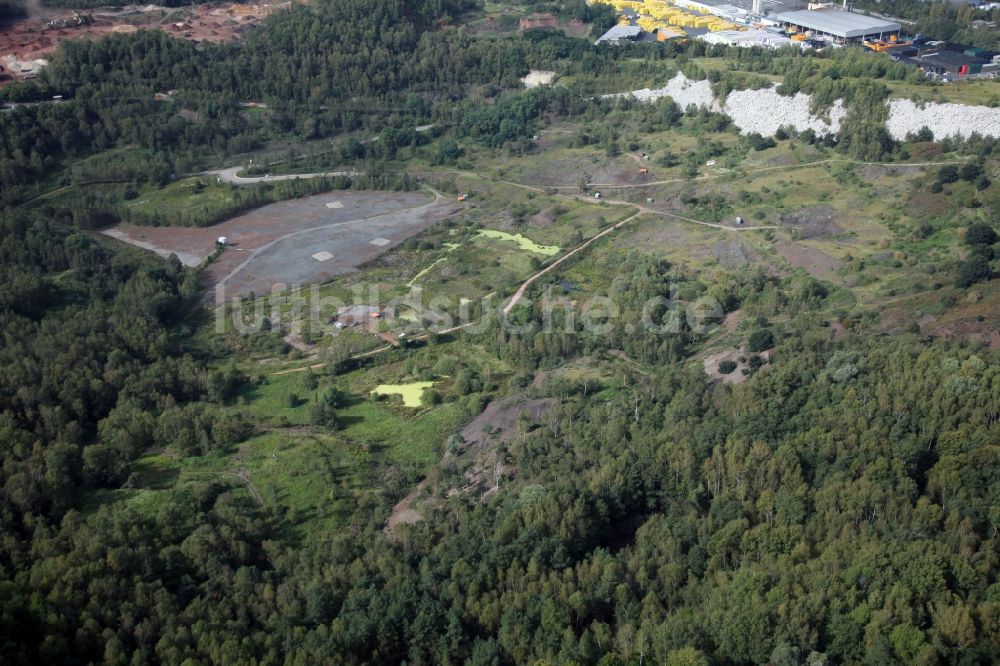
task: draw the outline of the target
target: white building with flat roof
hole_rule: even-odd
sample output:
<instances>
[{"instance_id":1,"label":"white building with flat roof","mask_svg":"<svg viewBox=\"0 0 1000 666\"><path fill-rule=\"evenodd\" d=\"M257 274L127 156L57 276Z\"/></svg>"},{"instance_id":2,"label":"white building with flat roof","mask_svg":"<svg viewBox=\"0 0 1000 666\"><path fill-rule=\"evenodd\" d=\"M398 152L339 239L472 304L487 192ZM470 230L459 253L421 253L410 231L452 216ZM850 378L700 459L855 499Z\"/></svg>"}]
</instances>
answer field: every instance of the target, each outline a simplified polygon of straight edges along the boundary
<instances>
[{"instance_id":1,"label":"white building with flat roof","mask_svg":"<svg viewBox=\"0 0 1000 666\"><path fill-rule=\"evenodd\" d=\"M610 29L597 40L594 44L609 44L616 45L622 42L638 40L642 33L642 29L638 26L617 24Z\"/></svg>"},{"instance_id":2,"label":"white building with flat roof","mask_svg":"<svg viewBox=\"0 0 1000 666\"><path fill-rule=\"evenodd\" d=\"M697 38L710 44L722 44L747 48L756 46L775 49L787 46L796 46L807 48L806 44L794 42L786 36L766 30L749 30L745 31L722 31L704 34Z\"/></svg>"},{"instance_id":3,"label":"white building with flat roof","mask_svg":"<svg viewBox=\"0 0 1000 666\"><path fill-rule=\"evenodd\" d=\"M778 13L769 17L782 25L796 29L801 32L809 32L815 37L832 41L861 41L867 38L885 38L900 32L901 28L900 24L887 20L832 8L817 9Z\"/></svg>"}]
</instances>

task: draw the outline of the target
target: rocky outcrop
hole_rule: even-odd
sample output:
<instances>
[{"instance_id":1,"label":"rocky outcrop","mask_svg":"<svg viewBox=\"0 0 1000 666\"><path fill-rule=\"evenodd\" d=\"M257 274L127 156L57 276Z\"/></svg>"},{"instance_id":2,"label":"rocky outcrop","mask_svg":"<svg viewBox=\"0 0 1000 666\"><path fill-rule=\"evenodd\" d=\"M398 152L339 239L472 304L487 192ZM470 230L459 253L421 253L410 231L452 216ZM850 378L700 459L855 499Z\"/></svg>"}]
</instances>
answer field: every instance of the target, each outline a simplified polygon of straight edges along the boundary
<instances>
[{"instance_id":1,"label":"rocky outcrop","mask_svg":"<svg viewBox=\"0 0 1000 666\"><path fill-rule=\"evenodd\" d=\"M764 89L732 91L722 104L715 98L709 81L691 81L679 72L665 87L656 89L645 89L604 96L609 97L631 96L640 101L653 102L663 97L670 97L684 109L691 105L724 113L729 116L742 133L757 133L763 136L773 136L780 127L791 127L800 132L810 129L819 135L837 133L848 111L842 100L837 100L827 112L819 115L810 112L811 96L801 93L791 96L780 96L774 87ZM888 102L889 114L886 127L893 138L900 140L926 126L933 132L935 139L940 140L949 137L969 138L974 132L983 136L1000 137L1000 108L954 104L929 103L918 104L910 100L896 99Z\"/></svg>"},{"instance_id":2,"label":"rocky outcrop","mask_svg":"<svg viewBox=\"0 0 1000 666\"><path fill-rule=\"evenodd\" d=\"M723 110L743 133L757 133L763 136L773 136L780 127L791 127L800 132L810 129L819 135L834 134L839 131L841 121L847 113L842 100L837 100L826 116L815 115L810 111L811 97L803 93L798 93L791 97L779 95L774 88L769 89L734 91L727 97Z\"/></svg>"},{"instance_id":3,"label":"rocky outcrop","mask_svg":"<svg viewBox=\"0 0 1000 666\"><path fill-rule=\"evenodd\" d=\"M929 103L919 104L907 99L896 99L889 102L890 115L886 125L891 136L898 140L904 139L907 134L915 133L925 126L932 131L936 140L952 137L969 138L974 132L983 136L1000 137L1000 109L983 106L974 106L950 103Z\"/></svg>"}]
</instances>

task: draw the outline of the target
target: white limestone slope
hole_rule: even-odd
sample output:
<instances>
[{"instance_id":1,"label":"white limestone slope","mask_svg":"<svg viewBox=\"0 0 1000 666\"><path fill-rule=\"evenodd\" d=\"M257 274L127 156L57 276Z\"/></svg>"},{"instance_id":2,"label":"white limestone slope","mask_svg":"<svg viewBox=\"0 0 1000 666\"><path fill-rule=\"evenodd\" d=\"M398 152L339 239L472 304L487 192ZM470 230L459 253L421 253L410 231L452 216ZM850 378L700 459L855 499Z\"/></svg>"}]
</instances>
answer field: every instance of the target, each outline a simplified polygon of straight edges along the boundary
<instances>
[{"instance_id":1,"label":"white limestone slope","mask_svg":"<svg viewBox=\"0 0 1000 666\"><path fill-rule=\"evenodd\" d=\"M679 71L664 87L656 89L646 88L629 92L608 95L604 97L614 97L631 96L642 102L653 102L664 97L671 97L683 110L692 105L700 108L705 107L717 112L722 110L713 93L710 82L706 80L694 81L688 79Z\"/></svg>"},{"instance_id":2,"label":"white limestone slope","mask_svg":"<svg viewBox=\"0 0 1000 666\"><path fill-rule=\"evenodd\" d=\"M837 100L826 113L818 115L810 113L811 97L803 92L790 97L779 95L774 88L734 91L721 103L715 98L709 81L691 81L679 72L663 88L645 89L603 96L610 98L629 96L643 102L654 102L663 97L671 97L683 110L691 105L726 114L743 134L758 133L764 136L773 136L780 127L791 127L800 132L809 129L820 135L837 133L847 113L843 100ZM1000 108L946 103L919 104L903 99L888 102L889 111L887 129L893 138L900 140L926 126L934 133L935 139L940 140L949 137L967 138L974 133L991 137L1000 137Z\"/></svg>"},{"instance_id":3,"label":"white limestone slope","mask_svg":"<svg viewBox=\"0 0 1000 666\"><path fill-rule=\"evenodd\" d=\"M933 103L919 104L907 99L895 99L888 103L890 113L886 124L888 132L894 139L902 140L910 133L915 133L925 126L932 131L936 140L952 137L968 138L974 133L991 137L1000 137L1000 108L995 108L948 103Z\"/></svg>"},{"instance_id":4,"label":"white limestone slope","mask_svg":"<svg viewBox=\"0 0 1000 666\"><path fill-rule=\"evenodd\" d=\"M841 122L846 113L842 100L837 100L828 113L828 117L817 116L810 112L811 96L803 93L798 93L791 97L779 95L773 87L769 89L734 91L728 95L723 110L743 133L757 133L763 136L773 136L780 127L791 127L800 132L810 129L819 135L832 134L839 131Z\"/></svg>"}]
</instances>

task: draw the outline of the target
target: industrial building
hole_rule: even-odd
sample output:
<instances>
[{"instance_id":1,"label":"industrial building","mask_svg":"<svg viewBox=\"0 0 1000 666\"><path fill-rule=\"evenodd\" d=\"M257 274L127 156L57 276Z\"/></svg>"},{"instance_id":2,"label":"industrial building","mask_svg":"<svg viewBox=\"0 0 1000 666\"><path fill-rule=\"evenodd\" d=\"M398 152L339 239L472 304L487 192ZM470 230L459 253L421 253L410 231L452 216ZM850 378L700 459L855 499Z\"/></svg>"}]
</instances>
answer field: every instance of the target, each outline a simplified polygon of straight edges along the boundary
<instances>
[{"instance_id":1,"label":"industrial building","mask_svg":"<svg viewBox=\"0 0 1000 666\"><path fill-rule=\"evenodd\" d=\"M773 21L787 28L811 37L840 43L861 42L869 38L883 40L898 36L901 27L899 23L829 7L816 9L779 13L770 17Z\"/></svg>"},{"instance_id":2,"label":"industrial building","mask_svg":"<svg viewBox=\"0 0 1000 666\"><path fill-rule=\"evenodd\" d=\"M806 6L806 0L674 0L674 4L685 9L715 16L732 21L744 21L754 17L758 17L779 12L801 9Z\"/></svg>"},{"instance_id":3,"label":"industrial building","mask_svg":"<svg viewBox=\"0 0 1000 666\"><path fill-rule=\"evenodd\" d=\"M755 30L741 31L722 31L701 35L699 39L710 44L721 44L746 48L752 47L777 48L795 45L805 49L806 44L802 42L795 42L785 35L768 30Z\"/></svg>"},{"instance_id":4,"label":"industrial building","mask_svg":"<svg viewBox=\"0 0 1000 666\"><path fill-rule=\"evenodd\" d=\"M610 29L599 38L594 44L606 44L617 45L622 42L637 41L641 37L643 30L638 26L618 24Z\"/></svg>"},{"instance_id":5,"label":"industrial building","mask_svg":"<svg viewBox=\"0 0 1000 666\"><path fill-rule=\"evenodd\" d=\"M961 46L937 42L921 43L914 42L884 50L893 60L922 69L928 76L948 80L952 80L970 77L975 78L990 78L1000 76L1000 55L980 49L959 47Z\"/></svg>"}]
</instances>

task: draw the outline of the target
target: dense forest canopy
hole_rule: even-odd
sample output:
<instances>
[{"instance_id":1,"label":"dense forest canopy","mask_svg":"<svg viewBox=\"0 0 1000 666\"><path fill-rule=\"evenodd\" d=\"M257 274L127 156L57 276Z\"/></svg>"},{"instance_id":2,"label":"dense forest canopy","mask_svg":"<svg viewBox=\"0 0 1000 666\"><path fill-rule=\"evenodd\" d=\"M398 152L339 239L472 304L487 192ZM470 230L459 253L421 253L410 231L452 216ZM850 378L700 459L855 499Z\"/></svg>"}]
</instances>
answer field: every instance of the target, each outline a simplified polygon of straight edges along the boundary
<instances>
[{"instance_id":1,"label":"dense forest canopy","mask_svg":"<svg viewBox=\"0 0 1000 666\"><path fill-rule=\"evenodd\" d=\"M348 395L346 374L392 364L424 372L403 345L380 359L343 355L304 375L321 398L310 404L310 425L283 429L247 405L268 386L255 353L284 354L289 347L271 322L243 340L210 330L198 269L109 241L93 230L115 222L201 226L274 200L336 189L414 189L414 176L385 166L401 154L427 156L450 200L460 191L446 180L469 150L501 163L534 150L532 137L551 119L569 119L581 128L577 146L621 154L612 122L629 113L649 132L674 128L688 155L660 154L654 165L683 161L693 173L726 150L758 156L776 143L759 136L723 136L726 147L702 140L728 126L718 113L598 98L611 87L683 71L724 93L782 78L780 94L812 93L817 112L848 99L847 119L838 137L798 136L788 151L873 161L965 151L972 159L934 171L926 185L972 202L962 209L994 211L996 140L895 142L883 127L888 84L926 85L912 70L860 49L808 54L668 43L605 50L546 27L499 38L456 28L464 16L485 9L475 0L319 0L276 14L240 45L195 45L152 31L63 44L39 82L7 89L6 98L32 100L64 93L66 101L22 106L0 115L0 595L0 662L12 664L373 664L882 664L991 663L1000 651L1000 352L983 343L924 335L919 328L876 334L877 312L853 307L853 293L799 272L711 264L713 281L661 256L617 249L590 265L624 315L600 336L573 320L544 331L542 304L512 308L510 318L530 331L514 336L494 321L481 332L428 337L421 354L460 344L483 366L441 358L439 374L455 381L428 398L468 421L509 394L552 406L539 419L519 418L497 450L496 490L481 497L449 491L464 480L454 463L465 444L452 433L434 444L443 461L420 476L384 459L385 441L347 442L362 470L357 494L342 480L311 492L346 507L339 527L296 531L294 518L261 500L245 474L208 469L223 455L242 462L250 438L302 431L330 436L351 421L366 396ZM305 167L365 163L368 174L249 186L206 212L133 211L136 196L269 144L345 136L326 153L286 158ZM995 265L998 237L988 211L947 244L937 218L895 233L940 255L920 278L935 279L934 312L980 302ZM745 323L745 382L708 382L702 365L705 337L689 322L662 336L625 324L677 291L690 301L705 295ZM150 456L208 470L192 484L156 486L146 502L126 493L145 480L141 460ZM386 517L422 478L426 519L387 531ZM604 20L608 10L565 0L524 4L568 19ZM571 84L524 91L519 80L530 68L557 68ZM690 195L676 199L722 219L726 202ZM614 369L603 385L579 370L594 358ZM885 245L876 261L915 264L922 255L894 252ZM585 181L563 203L593 200ZM266 104L267 114L245 113L239 103ZM370 267L381 280L397 269L389 263ZM333 466L320 452L303 464ZM528 185L531 197L550 196L544 187ZM924 15L898 0L893 11Z\"/></svg>"},{"instance_id":2,"label":"dense forest canopy","mask_svg":"<svg viewBox=\"0 0 1000 666\"><path fill-rule=\"evenodd\" d=\"M0 3L0 21L23 17L26 15L26 9L22 0L2 0Z\"/></svg>"}]
</instances>

